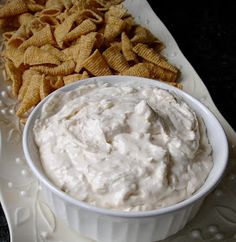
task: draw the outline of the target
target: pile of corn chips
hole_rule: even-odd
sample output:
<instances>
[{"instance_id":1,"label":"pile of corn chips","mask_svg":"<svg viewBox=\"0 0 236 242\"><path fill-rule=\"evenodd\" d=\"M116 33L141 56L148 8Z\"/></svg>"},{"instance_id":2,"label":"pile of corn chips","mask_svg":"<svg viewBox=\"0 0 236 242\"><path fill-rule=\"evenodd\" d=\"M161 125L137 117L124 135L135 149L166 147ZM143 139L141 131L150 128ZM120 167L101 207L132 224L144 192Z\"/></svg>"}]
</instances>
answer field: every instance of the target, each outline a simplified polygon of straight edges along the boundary
<instances>
[{"instance_id":1,"label":"pile of corn chips","mask_svg":"<svg viewBox=\"0 0 236 242\"><path fill-rule=\"evenodd\" d=\"M179 70L168 62L160 53L164 46L149 30L137 24L124 7L120 0L9 0L0 9L0 25L3 32L4 49L2 53L5 63L5 69L8 77L12 83L12 95L19 100L17 115L23 119L34 106L53 91L69 83L90 77L116 74L138 76L161 80L176 86L180 86L177 82Z\"/></svg>"}]
</instances>

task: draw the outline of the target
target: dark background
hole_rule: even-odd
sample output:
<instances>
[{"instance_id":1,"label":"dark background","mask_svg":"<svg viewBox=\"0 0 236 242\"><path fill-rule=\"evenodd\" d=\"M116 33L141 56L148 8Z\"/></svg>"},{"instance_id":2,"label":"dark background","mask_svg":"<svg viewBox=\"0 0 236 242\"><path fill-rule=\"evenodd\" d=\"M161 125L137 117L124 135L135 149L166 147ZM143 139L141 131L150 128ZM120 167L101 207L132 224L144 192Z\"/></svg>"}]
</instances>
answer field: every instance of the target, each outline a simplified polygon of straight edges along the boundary
<instances>
[{"instance_id":1,"label":"dark background","mask_svg":"<svg viewBox=\"0 0 236 242\"><path fill-rule=\"evenodd\" d=\"M183 53L190 62L201 78L207 87L215 103L219 110L232 127L236 130L235 104L236 100L236 27L234 1L188 1L184 3L180 1L159 1L149 0L150 5L169 30L177 42ZM0 207L0 242L9 242L9 233L6 220Z\"/></svg>"},{"instance_id":2,"label":"dark background","mask_svg":"<svg viewBox=\"0 0 236 242\"><path fill-rule=\"evenodd\" d=\"M183 53L192 65L207 87L212 97L215 104L221 113L234 129L236 129L235 105L236 101L236 24L235 17L236 9L233 5L234 1L189 1L182 3L186 1L159 1L149 0L149 2L155 12L170 31Z\"/></svg>"}]
</instances>

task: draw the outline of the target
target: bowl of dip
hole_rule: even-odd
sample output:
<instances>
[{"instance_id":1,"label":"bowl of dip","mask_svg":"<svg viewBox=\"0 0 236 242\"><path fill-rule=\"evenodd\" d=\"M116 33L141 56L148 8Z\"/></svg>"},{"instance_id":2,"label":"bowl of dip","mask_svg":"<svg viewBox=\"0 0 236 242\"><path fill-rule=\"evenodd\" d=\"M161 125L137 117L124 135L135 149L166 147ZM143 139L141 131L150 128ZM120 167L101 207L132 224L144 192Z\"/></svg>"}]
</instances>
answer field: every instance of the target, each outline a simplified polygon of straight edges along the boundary
<instances>
[{"instance_id":1,"label":"bowl of dip","mask_svg":"<svg viewBox=\"0 0 236 242\"><path fill-rule=\"evenodd\" d=\"M65 220L68 225L85 236L98 241L109 242L150 242L164 239L182 229L195 215L199 209L204 199L215 187L221 179L227 164L228 156L228 145L224 131L217 119L207 108L196 99L181 90L161 82L138 77L122 76L107 76L92 78L77 82L64 87L54 92L37 105L30 115L25 126L23 136L23 148L26 159L31 169L40 182L44 196L46 202L57 216Z\"/></svg>"}]
</instances>

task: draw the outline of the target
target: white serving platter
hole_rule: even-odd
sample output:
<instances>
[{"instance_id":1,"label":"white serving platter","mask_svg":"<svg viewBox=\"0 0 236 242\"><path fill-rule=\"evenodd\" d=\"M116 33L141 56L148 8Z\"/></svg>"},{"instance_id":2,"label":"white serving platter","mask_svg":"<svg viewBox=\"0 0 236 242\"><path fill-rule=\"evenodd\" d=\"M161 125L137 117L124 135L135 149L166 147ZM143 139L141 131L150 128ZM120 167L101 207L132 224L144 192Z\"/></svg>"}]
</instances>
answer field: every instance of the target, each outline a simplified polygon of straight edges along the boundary
<instances>
[{"instance_id":1,"label":"white serving platter","mask_svg":"<svg viewBox=\"0 0 236 242\"><path fill-rule=\"evenodd\" d=\"M10 98L10 85L4 81L5 77L3 72L0 76L0 200L6 216L10 230L11 242L69 242L73 241L82 242L91 242L91 240L85 238L69 228L61 220L57 219L49 208L44 202L38 182L31 173L25 161L21 144L22 129L15 115L15 108L16 102ZM236 142L236 134L224 118L217 109L212 100L206 87L191 65L181 52L172 36L164 25L155 14L146 0L126 0L124 4L135 18L137 22L151 30L159 39L165 43L166 48L163 52L170 62L180 68L182 75L183 90L195 97L208 107L217 117L225 130L228 138L230 149L229 165L223 180L213 192L208 197L205 201L198 214L184 229L177 234L165 240L167 242L225 241L231 242L236 241Z\"/></svg>"}]
</instances>

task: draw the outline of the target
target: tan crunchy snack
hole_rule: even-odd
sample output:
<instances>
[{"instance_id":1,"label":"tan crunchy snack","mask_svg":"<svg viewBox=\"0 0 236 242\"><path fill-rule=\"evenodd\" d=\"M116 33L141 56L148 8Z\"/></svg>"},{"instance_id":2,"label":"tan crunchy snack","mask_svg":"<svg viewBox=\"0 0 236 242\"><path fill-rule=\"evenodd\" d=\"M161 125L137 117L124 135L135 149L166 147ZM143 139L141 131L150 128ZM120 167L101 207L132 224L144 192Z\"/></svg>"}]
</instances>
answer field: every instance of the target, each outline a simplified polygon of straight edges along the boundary
<instances>
[{"instance_id":1,"label":"tan crunchy snack","mask_svg":"<svg viewBox=\"0 0 236 242\"><path fill-rule=\"evenodd\" d=\"M8 0L5 5L0 7L0 26L3 32L4 49L1 54L5 61L5 69L8 77L12 83L12 95L19 100L17 115L23 120L27 117L29 110L53 91L72 82L94 76L109 75L131 75L157 79L178 87L181 85L177 82L180 71L166 60L160 51L166 46L147 29L137 24L134 19L122 4L122 0L79 0L75 1L67 0Z\"/></svg>"}]
</instances>

